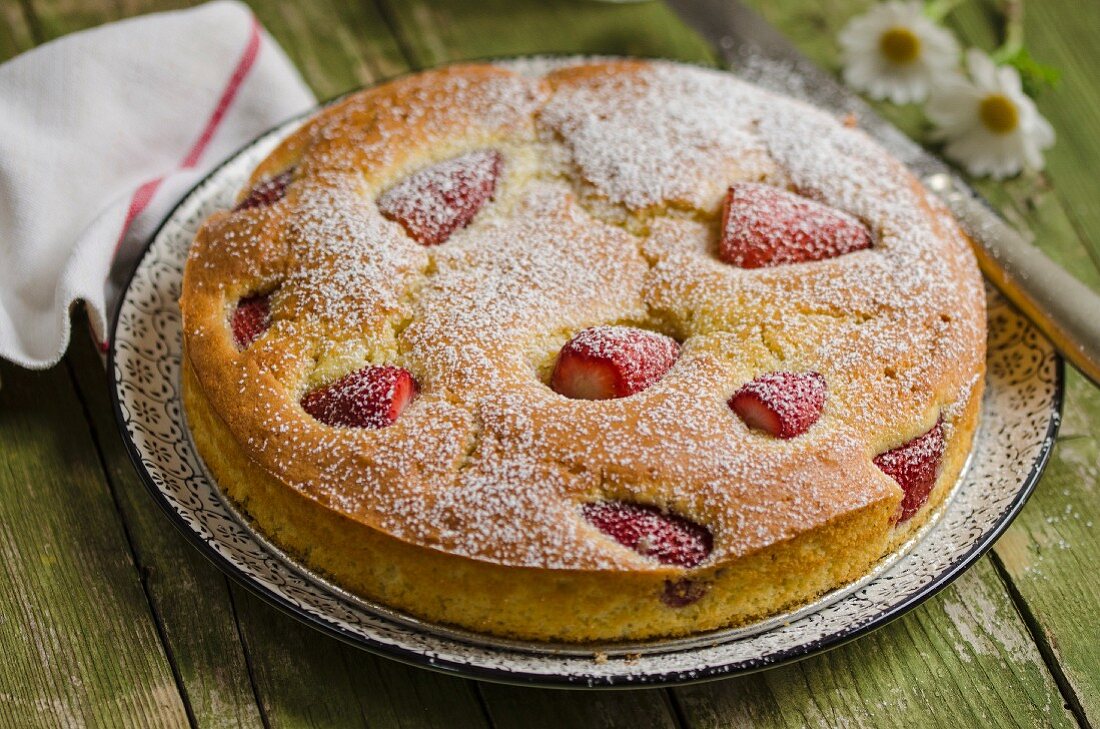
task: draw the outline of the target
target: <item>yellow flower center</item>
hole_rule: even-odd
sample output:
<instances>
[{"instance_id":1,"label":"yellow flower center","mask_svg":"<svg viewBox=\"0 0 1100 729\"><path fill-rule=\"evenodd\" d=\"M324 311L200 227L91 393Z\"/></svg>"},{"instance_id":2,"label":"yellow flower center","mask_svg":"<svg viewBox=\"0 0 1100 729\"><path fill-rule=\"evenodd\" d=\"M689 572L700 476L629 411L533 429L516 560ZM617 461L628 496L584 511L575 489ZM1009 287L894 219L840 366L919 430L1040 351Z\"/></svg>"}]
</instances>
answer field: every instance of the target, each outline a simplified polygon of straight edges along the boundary
<instances>
[{"instance_id":1,"label":"yellow flower center","mask_svg":"<svg viewBox=\"0 0 1100 729\"><path fill-rule=\"evenodd\" d=\"M1016 106L1009 98L1002 94L991 94L983 99L979 106L979 116L983 124L987 129L996 134L1008 134L1015 130L1019 123L1019 114Z\"/></svg>"},{"instance_id":2,"label":"yellow flower center","mask_svg":"<svg viewBox=\"0 0 1100 729\"><path fill-rule=\"evenodd\" d=\"M903 65L913 62L920 56L921 48L921 41L909 28L900 26L888 29L880 38L879 44L881 53L894 64Z\"/></svg>"}]
</instances>

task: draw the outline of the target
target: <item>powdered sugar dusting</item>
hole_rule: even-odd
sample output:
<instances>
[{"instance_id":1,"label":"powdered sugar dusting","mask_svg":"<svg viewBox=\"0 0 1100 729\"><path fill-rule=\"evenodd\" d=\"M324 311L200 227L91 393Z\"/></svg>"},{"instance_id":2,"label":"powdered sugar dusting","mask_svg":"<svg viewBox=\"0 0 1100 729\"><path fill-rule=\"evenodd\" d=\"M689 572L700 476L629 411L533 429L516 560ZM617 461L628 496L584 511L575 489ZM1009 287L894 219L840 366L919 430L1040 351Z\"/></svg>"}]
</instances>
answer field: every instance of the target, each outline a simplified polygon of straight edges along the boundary
<instances>
[{"instance_id":1,"label":"powdered sugar dusting","mask_svg":"<svg viewBox=\"0 0 1100 729\"><path fill-rule=\"evenodd\" d=\"M679 345L673 338L658 333L634 327L618 326L599 326L584 329L569 340L560 350L550 384L556 391L569 397L591 399L606 399L634 394L648 388L666 374L679 356Z\"/></svg>"},{"instance_id":2,"label":"powdered sugar dusting","mask_svg":"<svg viewBox=\"0 0 1100 729\"><path fill-rule=\"evenodd\" d=\"M723 77L669 65L655 65L646 74L623 77L613 72L598 73L582 84L561 87L541 111L540 122L547 134L561 139L566 154L561 161L597 196L635 211L672 204L713 211L728 180L760 177L772 171L768 158L753 132L754 118L748 111L757 96L750 86L715 82Z\"/></svg>"},{"instance_id":3,"label":"powdered sugar dusting","mask_svg":"<svg viewBox=\"0 0 1100 729\"><path fill-rule=\"evenodd\" d=\"M326 177L302 190L296 201L295 209L285 234L291 243L285 282L281 290L282 314L314 325L324 336L342 337L352 332L366 333L376 329L400 308L403 293L427 263L427 258L416 244L403 235L397 225L383 219L373 206L366 205L347 177Z\"/></svg>"},{"instance_id":4,"label":"powdered sugar dusting","mask_svg":"<svg viewBox=\"0 0 1100 729\"><path fill-rule=\"evenodd\" d=\"M719 254L723 261L745 268L753 268L826 259L871 247L871 236L862 224L850 215L803 197L783 191L773 186L754 183L738 183L730 188L724 208Z\"/></svg>"},{"instance_id":5,"label":"powdered sugar dusting","mask_svg":"<svg viewBox=\"0 0 1100 729\"><path fill-rule=\"evenodd\" d=\"M494 150L478 150L439 163L411 175L384 192L378 199L378 206L385 216L402 224L411 237L425 245L436 245L445 241L455 230L466 226L485 202L492 196L502 165L501 154Z\"/></svg>"},{"instance_id":6,"label":"powdered sugar dusting","mask_svg":"<svg viewBox=\"0 0 1100 729\"><path fill-rule=\"evenodd\" d=\"M191 360L219 364L197 374L210 392L241 393L230 424L263 467L317 499L403 539L498 563L570 569L670 569L651 556L622 546L583 517L582 504L604 500L646 504L681 515L714 534L709 566L784 540L878 499L897 498L897 486L874 466L872 456L918 433L969 395L983 358L984 316L981 282L965 242L950 220L867 137L804 105L774 96L725 74L666 63L574 64L546 71L529 65L522 76L497 70L437 72L435 84L418 76L348 99L306 126L292 141L296 174L280 204L208 226L189 264L232 279L194 293L216 302L205 309L184 300ZM725 264L717 256L722 196L735 182L761 182L799 191L867 225L875 246L837 258L749 271ZM630 397L595 402L563 398L546 386L548 370L562 345L581 330L605 325L648 329L682 340L681 356L663 378ZM393 365L410 371L422 394L389 426L374 431L324 425L299 406L302 393L369 365ZM787 441L750 430L726 405L732 394L759 374L777 370L821 372L829 393L816 427ZM393 218L455 219L437 193L457 179L447 164L468 164L473 154L478 171L499 154L494 187L443 244L427 248L378 209L387 192L405 212ZM226 296L272 289L272 327L255 346L240 354L219 350L218 330ZM429 169L430 186L408 182ZM254 250L269 257L242 262Z\"/></svg>"}]
</instances>

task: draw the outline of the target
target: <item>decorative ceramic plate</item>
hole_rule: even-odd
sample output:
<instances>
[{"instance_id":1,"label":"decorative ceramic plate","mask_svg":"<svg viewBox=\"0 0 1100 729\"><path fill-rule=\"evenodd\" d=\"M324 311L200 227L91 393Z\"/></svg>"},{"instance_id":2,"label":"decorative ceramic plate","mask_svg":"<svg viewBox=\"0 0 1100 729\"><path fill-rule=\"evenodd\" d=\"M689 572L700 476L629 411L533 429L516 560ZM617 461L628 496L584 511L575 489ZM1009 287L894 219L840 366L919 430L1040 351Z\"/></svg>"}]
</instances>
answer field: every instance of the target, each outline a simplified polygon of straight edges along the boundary
<instances>
[{"instance_id":1,"label":"decorative ceramic plate","mask_svg":"<svg viewBox=\"0 0 1100 729\"><path fill-rule=\"evenodd\" d=\"M987 381L973 456L944 508L921 532L857 583L835 591L802 608L753 625L680 639L609 645L558 645L504 640L424 622L361 599L328 582L271 545L226 498L206 471L189 437L180 394L181 334L178 300L187 252L198 226L212 212L232 206L235 195L257 163L301 122L286 124L255 141L202 181L166 220L139 261L122 298L114 320L109 363L116 414L132 460L156 501L191 541L232 577L298 618L348 642L398 660L478 678L519 683L594 686L616 686L690 682L746 672L801 658L860 636L905 613L949 584L987 550L1025 504L1047 460L1060 421L1064 368L1052 347L1023 317L992 292L989 296Z\"/></svg>"}]
</instances>

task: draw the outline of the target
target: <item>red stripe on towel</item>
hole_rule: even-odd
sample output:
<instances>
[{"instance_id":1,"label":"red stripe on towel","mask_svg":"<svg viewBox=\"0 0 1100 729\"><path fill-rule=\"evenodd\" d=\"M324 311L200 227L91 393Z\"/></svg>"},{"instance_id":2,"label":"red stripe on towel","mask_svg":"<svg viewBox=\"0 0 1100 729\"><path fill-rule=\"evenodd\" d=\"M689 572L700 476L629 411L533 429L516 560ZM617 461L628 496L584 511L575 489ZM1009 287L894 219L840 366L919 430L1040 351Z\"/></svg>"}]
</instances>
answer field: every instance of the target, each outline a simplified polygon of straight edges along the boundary
<instances>
[{"instance_id":1,"label":"red stripe on towel","mask_svg":"<svg viewBox=\"0 0 1100 729\"><path fill-rule=\"evenodd\" d=\"M249 41L239 61L202 133L181 164L181 168L190 168L195 166L233 102L244 80L253 66L260 50L261 38L261 27L257 19L253 16Z\"/></svg>"},{"instance_id":2,"label":"red stripe on towel","mask_svg":"<svg viewBox=\"0 0 1100 729\"><path fill-rule=\"evenodd\" d=\"M115 253L136 217L147 207L164 178L160 177L148 181L139 186L132 197L120 235L115 247Z\"/></svg>"},{"instance_id":3,"label":"red stripe on towel","mask_svg":"<svg viewBox=\"0 0 1100 729\"><path fill-rule=\"evenodd\" d=\"M193 168L199 161L233 103L244 81L254 65L261 47L262 29L257 17L252 16L249 40L211 115L208 119L201 133L180 164L177 169ZM112 255L116 255L121 244L137 216L148 206L164 178L163 176L144 182L134 193ZM99 345L105 350L109 343L105 341Z\"/></svg>"},{"instance_id":4,"label":"red stripe on towel","mask_svg":"<svg viewBox=\"0 0 1100 729\"><path fill-rule=\"evenodd\" d=\"M253 16L249 40L215 108L204 127L202 132L177 169L191 168L196 165L236 97L243 82L252 68L259 53L261 38L261 27L257 19ZM142 184L135 192L116 246L116 252L134 220L147 206L163 179L163 176Z\"/></svg>"}]
</instances>

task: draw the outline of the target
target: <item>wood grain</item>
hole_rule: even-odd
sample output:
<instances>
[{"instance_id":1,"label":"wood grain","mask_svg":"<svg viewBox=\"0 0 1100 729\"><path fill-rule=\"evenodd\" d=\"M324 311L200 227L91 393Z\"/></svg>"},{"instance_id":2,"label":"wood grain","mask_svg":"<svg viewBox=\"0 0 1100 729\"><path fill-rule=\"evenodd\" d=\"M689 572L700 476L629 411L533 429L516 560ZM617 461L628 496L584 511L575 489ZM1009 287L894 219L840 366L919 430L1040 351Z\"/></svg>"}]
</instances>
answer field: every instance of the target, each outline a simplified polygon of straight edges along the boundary
<instances>
[{"instance_id":1,"label":"wood grain","mask_svg":"<svg viewBox=\"0 0 1100 729\"><path fill-rule=\"evenodd\" d=\"M669 691L591 694L483 685L408 668L349 648L298 623L234 586L177 536L142 491L105 407L103 375L80 330L67 361L92 419L89 424L64 369L33 375L4 366L0 402L0 542L6 561L0 572L0 723L13 725L184 724L191 716L200 726L639 726L777 726L1072 725L1076 719L1100 725L1100 653L1096 628L1100 591L1089 569L1099 559L1100 393L1071 372L1065 424L1050 468L1031 503L988 558L935 600L870 637L805 662L752 676ZM710 61L709 50L659 3L623 5L570 1L354 0L254 0L252 7L322 98L410 69L460 59L544 52L644 55ZM1012 222L1033 232L1038 245L1087 283L1100 288L1100 207L1092 177L1100 162L1100 90L1093 70L1100 58L1092 29L1100 20L1100 4L1071 0L1027 3L1029 45L1039 59L1061 66L1065 83L1039 102L1061 136L1043 176L979 185ZM185 6L182 0L0 0L0 59L65 33L135 13ZM836 68L835 31L869 0L754 0L753 4L820 63ZM971 0L949 18L966 41L992 46L997 28L991 0ZM915 108L880 106L881 111L919 138L927 132Z\"/></svg>"},{"instance_id":2,"label":"wood grain","mask_svg":"<svg viewBox=\"0 0 1100 729\"><path fill-rule=\"evenodd\" d=\"M1031 500L995 548L993 558L1008 580L1009 588L1078 717L1092 724L1100 724L1100 656L1097 621L1100 611L1100 588L1087 566L1100 562L1100 392L1070 368L1067 377L1066 417L1048 469ZM1040 97L1040 108L1058 132L1060 140L1047 156L1047 171L1041 175L1023 175L1005 182L979 181L975 185L1016 227L1029 232L1036 245L1085 283L1100 291L1100 274L1092 241L1100 240L1100 218L1090 217L1100 204L1091 175L1100 159L1090 157L1100 122L1100 90L1090 66L1079 61L1082 55L1097 60L1097 45L1081 42L1081 34L1100 10L1100 4L1052 1L1026 4L1028 45L1040 60L1058 65L1064 72L1063 84ZM805 0L758 4L771 21L786 31L808 55L827 67L837 68L835 34L848 18L868 3L831 0L818 9ZM991 50L998 42L997 7L986 0L961 4L948 20L965 43ZM918 139L923 132L918 109L881 105L877 107Z\"/></svg>"},{"instance_id":3,"label":"wood grain","mask_svg":"<svg viewBox=\"0 0 1100 729\"><path fill-rule=\"evenodd\" d=\"M1100 440L1097 431L1100 420L1100 391L1075 372L1069 372L1064 423L1050 465L1029 505L997 545L993 554L1009 580L1023 612L1071 702L1090 726L1100 725L1100 627L1100 585L1093 571L1100 560Z\"/></svg>"},{"instance_id":4,"label":"wood grain","mask_svg":"<svg viewBox=\"0 0 1100 729\"><path fill-rule=\"evenodd\" d=\"M319 98L324 99L402 72L406 67L394 37L373 3L354 0L323 0L304 2L286 0L279 2L250 2L257 15L288 53Z\"/></svg>"},{"instance_id":5,"label":"wood grain","mask_svg":"<svg viewBox=\"0 0 1100 729\"><path fill-rule=\"evenodd\" d=\"M653 56L707 61L713 57L708 46L682 26L671 11L661 3L622 4L578 1L526 2L522 7L512 0L483 0L475 3L458 0L382 0L381 5L413 67L419 68L461 60L553 53Z\"/></svg>"},{"instance_id":6,"label":"wood grain","mask_svg":"<svg viewBox=\"0 0 1100 729\"><path fill-rule=\"evenodd\" d=\"M494 726L498 729L557 729L561 727L589 727L603 729L626 727L634 728L673 729L679 725L669 700L668 692L660 689L643 689L628 691L603 691L599 692L511 687L484 683L481 688ZM628 695L630 700L623 700Z\"/></svg>"},{"instance_id":7,"label":"wood grain","mask_svg":"<svg viewBox=\"0 0 1100 729\"><path fill-rule=\"evenodd\" d=\"M1007 579L1035 636L1075 710L1090 724L1100 724L1100 653L1097 646L1100 587L1087 568L1100 560L1100 510L1097 499L1100 477L1100 392L1072 369L1068 369L1065 419L1050 465L1031 502L996 547L994 557ZM1082 54L1095 53L1095 46L1080 46L1089 27L1100 27L1100 4L1054 2L1026 4L1028 46L1039 59L1057 65L1063 72L1062 84L1039 97L1040 108L1059 132L1059 141L1047 156L1047 172L1035 181L1024 176L1004 185L982 183L983 194L997 201L1034 234L1036 245L1085 283L1100 291L1100 206L1090 172L1100 163L1100 146L1093 131L1100 122L1100 86L1096 85L1094 65L1082 63ZM959 9L952 18L962 37L987 49L997 42L991 30L989 3L971 3Z\"/></svg>"},{"instance_id":8,"label":"wood grain","mask_svg":"<svg viewBox=\"0 0 1100 729\"><path fill-rule=\"evenodd\" d=\"M188 723L185 707L162 646L129 549L122 523L111 497L81 408L64 367L34 374L0 362L0 445L0 606L0 723L11 726L119 726L128 722L151 726L177 726Z\"/></svg>"},{"instance_id":9,"label":"wood grain","mask_svg":"<svg viewBox=\"0 0 1100 729\"><path fill-rule=\"evenodd\" d=\"M738 679L682 688L676 692L686 717L694 727L744 726L763 727L942 727L997 726L1076 727L1074 718L1064 707L1060 693L990 561L985 558L938 597L885 628L828 653L788 666Z\"/></svg>"},{"instance_id":10,"label":"wood grain","mask_svg":"<svg viewBox=\"0 0 1100 729\"><path fill-rule=\"evenodd\" d=\"M1029 638L1026 624L1014 611L1008 589L983 562L980 600L984 613L960 608L962 597L948 603L957 588L933 605L954 611L951 626L940 631L933 606L919 609L904 622L894 623L869 639L900 648L894 666L877 654L868 660L858 644L829 654L849 666L845 684L829 687L836 700L826 707L835 719L872 727L889 718L901 725L925 722L930 713L947 723L963 717L986 716L1009 718L1022 715L1037 721L1054 708L1065 724L1058 687ZM501 20L456 1L430 3L386 3L404 48L413 49L418 65L478 56L479 39L487 34L494 39L480 55L508 54L509 48L502 31L486 27ZM693 725L709 725L714 717L743 716L760 725L800 725L799 713L792 713L784 700L777 703L774 687L758 679L726 681L673 691L685 706L684 717ZM796 27L806 51L833 66L833 29L824 15L839 21L848 15L826 3L820 11L808 2L759 3L760 9L778 17L781 28ZM859 709L860 696L882 696L897 671L918 668L941 683L940 691L973 698L961 703L938 704L922 689L888 705L890 711ZM1034 674L1017 672L1002 659L983 661L984 683L976 682L966 665L971 659L957 650L963 644L946 639L961 635L972 638L975 645L1032 646L1027 660L1033 662ZM658 43L648 46L643 55L658 55L692 61L709 61L692 42L675 37L687 32L672 19ZM546 23L538 36L535 49L590 53L613 51L573 45L578 41L566 22ZM526 705L517 688L485 691L493 717L508 707ZM766 673L775 680L805 684L805 664ZM887 110L900 125L919 132L919 119L912 109ZM627 712L648 709L635 705L610 714L630 726ZM928 637L939 637L930 650L921 651ZM999 692L977 691L990 685L998 686ZM594 711L587 703L591 721L601 720ZM1001 615L1001 623L990 622L991 615ZM1042 697L1039 708L1031 701L1033 696ZM921 629L915 636L909 623ZM724 700L736 696L736 706ZM766 709L775 704L779 714ZM1072 249L1081 254L1080 244Z\"/></svg>"},{"instance_id":11,"label":"wood grain","mask_svg":"<svg viewBox=\"0 0 1100 729\"><path fill-rule=\"evenodd\" d=\"M18 3L10 0L0 3L0 61L4 60L32 47L35 45L27 18L25 8Z\"/></svg>"},{"instance_id":12,"label":"wood grain","mask_svg":"<svg viewBox=\"0 0 1100 729\"><path fill-rule=\"evenodd\" d=\"M1042 95L1038 101L1039 108L1056 126L1060 140L1047 154L1048 172L1057 182L1055 192L1064 205L1082 241L1089 248L1095 262L1100 266L1100 199L1097 195L1095 171L1100 167L1100 137L1096 134L1100 117L1100 85L1097 81L1096 70L1098 62L1096 36L1100 23L1100 3L1075 0L1044 0L1025 4L1026 44L1036 57L1058 68L1062 74L1061 84L1053 91Z\"/></svg>"},{"instance_id":13,"label":"wood grain","mask_svg":"<svg viewBox=\"0 0 1100 729\"><path fill-rule=\"evenodd\" d=\"M275 610L240 587L233 588L243 637L252 660L256 685L267 721L271 727L406 727L412 729L444 729L448 727L488 727L488 722L476 694L476 683L381 659L346 645L303 626L300 622Z\"/></svg>"},{"instance_id":14,"label":"wood grain","mask_svg":"<svg viewBox=\"0 0 1100 729\"><path fill-rule=\"evenodd\" d=\"M203 727L253 727L263 724L251 683L226 577L186 541L152 502L129 460L116 426L108 395L108 385L99 354L84 326L77 325L66 362L86 405L96 443L121 514L125 520L151 608L162 629L166 647L180 680L181 687L197 724Z\"/></svg>"},{"instance_id":15,"label":"wood grain","mask_svg":"<svg viewBox=\"0 0 1100 729\"><path fill-rule=\"evenodd\" d=\"M353 0L312 0L305 2L290 0L250 0L248 4L270 33L275 37L319 97L324 99L399 72L406 67L392 35L373 3ZM179 9L198 4L192 0L120 0L116 2L79 0L22 0L32 5L41 32L39 42L116 19L152 12ZM3 0L0 7L13 8L18 4L13 0Z\"/></svg>"}]
</instances>

